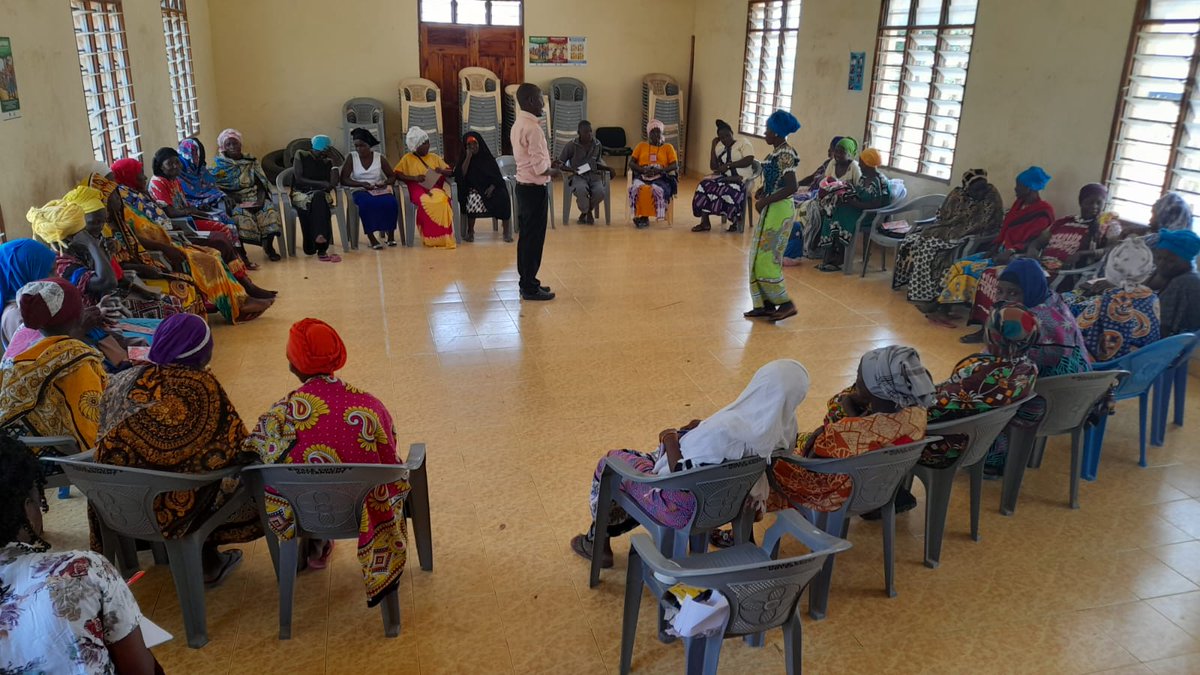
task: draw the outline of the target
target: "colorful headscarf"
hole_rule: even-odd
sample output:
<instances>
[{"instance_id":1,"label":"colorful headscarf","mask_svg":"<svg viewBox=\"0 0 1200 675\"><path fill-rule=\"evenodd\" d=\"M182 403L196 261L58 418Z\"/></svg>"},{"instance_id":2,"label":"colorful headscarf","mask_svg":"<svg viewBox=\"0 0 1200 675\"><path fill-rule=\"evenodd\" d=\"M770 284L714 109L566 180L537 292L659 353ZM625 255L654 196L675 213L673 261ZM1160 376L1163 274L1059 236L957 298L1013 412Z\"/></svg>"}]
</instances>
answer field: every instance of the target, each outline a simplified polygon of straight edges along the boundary
<instances>
[{"instance_id":1,"label":"colorful headscarf","mask_svg":"<svg viewBox=\"0 0 1200 675\"><path fill-rule=\"evenodd\" d=\"M929 372L922 363L916 350L906 346L893 345L872 350L863 355L860 364L862 379L870 393L880 398L891 401L901 407L919 406L927 408L934 403L935 387Z\"/></svg>"},{"instance_id":2,"label":"colorful headscarf","mask_svg":"<svg viewBox=\"0 0 1200 675\"><path fill-rule=\"evenodd\" d=\"M1107 200L1108 195L1108 191L1107 187L1099 183L1090 183L1083 186L1079 191L1078 200L1081 203L1086 200L1097 197Z\"/></svg>"},{"instance_id":3,"label":"colorful headscarf","mask_svg":"<svg viewBox=\"0 0 1200 675\"><path fill-rule=\"evenodd\" d=\"M62 199L63 202L67 202L75 204L81 208L85 215L106 209L107 205L103 194L98 190L86 185L79 185L67 193Z\"/></svg>"},{"instance_id":4,"label":"colorful headscarf","mask_svg":"<svg viewBox=\"0 0 1200 675\"><path fill-rule=\"evenodd\" d=\"M980 180L987 181L988 173L986 169L979 168L975 169L970 169L963 174L962 181L962 186L964 189L968 187L973 183Z\"/></svg>"},{"instance_id":5,"label":"colorful headscarf","mask_svg":"<svg viewBox=\"0 0 1200 675\"><path fill-rule=\"evenodd\" d=\"M860 164L873 168L879 166L882 162L881 154L877 149L869 147L864 149L863 149L859 156Z\"/></svg>"},{"instance_id":6,"label":"colorful headscarf","mask_svg":"<svg viewBox=\"0 0 1200 675\"><path fill-rule=\"evenodd\" d=\"M134 190L140 190L139 179L144 173L144 166L142 162L136 159L130 158L126 158L115 161L111 167L113 176L116 182L121 185Z\"/></svg>"},{"instance_id":7,"label":"colorful headscarf","mask_svg":"<svg viewBox=\"0 0 1200 675\"><path fill-rule=\"evenodd\" d=\"M17 294L17 301L24 325L33 330L53 329L70 325L79 319L83 308L83 300L81 292L76 286L61 278L49 278L25 284Z\"/></svg>"},{"instance_id":8,"label":"colorful headscarf","mask_svg":"<svg viewBox=\"0 0 1200 675\"><path fill-rule=\"evenodd\" d=\"M1153 254L1146 241L1139 237L1132 237L1122 241L1109 253L1107 263L1105 267L1106 279L1113 284L1126 290L1130 290L1146 281L1153 273L1155 268Z\"/></svg>"},{"instance_id":9,"label":"colorful headscarf","mask_svg":"<svg viewBox=\"0 0 1200 675\"><path fill-rule=\"evenodd\" d=\"M1190 263L1194 264L1195 259L1200 253L1200 236L1191 230L1164 230L1159 233L1159 237L1155 248L1167 251Z\"/></svg>"},{"instance_id":10,"label":"colorful headscarf","mask_svg":"<svg viewBox=\"0 0 1200 675\"><path fill-rule=\"evenodd\" d=\"M290 329L286 350L287 358L296 371L302 375L309 376L334 373L345 365L347 358L346 348L337 332L325 322L311 318L306 318L294 324Z\"/></svg>"},{"instance_id":11,"label":"colorful headscarf","mask_svg":"<svg viewBox=\"0 0 1200 675\"><path fill-rule=\"evenodd\" d=\"M850 158L854 158L858 151L858 143L853 137L845 136L838 143L838 147L840 147L846 151Z\"/></svg>"},{"instance_id":12,"label":"colorful headscarf","mask_svg":"<svg viewBox=\"0 0 1200 675\"><path fill-rule=\"evenodd\" d=\"M1169 231L1188 230L1192 229L1192 210L1186 201L1177 192L1168 192L1158 199L1152 207L1152 212L1156 224L1160 229Z\"/></svg>"},{"instance_id":13,"label":"colorful headscarf","mask_svg":"<svg viewBox=\"0 0 1200 675\"><path fill-rule=\"evenodd\" d=\"M61 200L53 200L42 207L32 207L26 214L34 234L49 243L61 243L85 228L85 215L83 209L77 204Z\"/></svg>"},{"instance_id":14,"label":"colorful headscarf","mask_svg":"<svg viewBox=\"0 0 1200 675\"><path fill-rule=\"evenodd\" d=\"M202 369L211 359L214 345L210 327L204 319L194 314L181 313L173 315L160 323L154 333L152 344L147 359L160 366L175 365Z\"/></svg>"},{"instance_id":15,"label":"colorful headscarf","mask_svg":"<svg viewBox=\"0 0 1200 675\"><path fill-rule=\"evenodd\" d=\"M31 282L48 277L52 273L57 256L55 252L44 244L32 239L17 239L0 245L0 308L15 300L22 287Z\"/></svg>"},{"instance_id":16,"label":"colorful headscarf","mask_svg":"<svg viewBox=\"0 0 1200 675\"><path fill-rule=\"evenodd\" d=\"M768 118L766 127L779 137L783 138L797 131L801 128L801 124L795 116L786 110L775 110Z\"/></svg>"},{"instance_id":17,"label":"colorful headscarf","mask_svg":"<svg viewBox=\"0 0 1200 675\"><path fill-rule=\"evenodd\" d=\"M217 140L218 151L223 151L224 149L225 141L230 138L234 138L240 142L242 142L242 134L237 130L232 128L228 128L219 133Z\"/></svg>"},{"instance_id":18,"label":"colorful headscarf","mask_svg":"<svg viewBox=\"0 0 1200 675\"><path fill-rule=\"evenodd\" d=\"M1031 166L1017 175L1017 181L1029 189L1035 191L1039 191L1045 188L1052 178L1045 170L1038 166Z\"/></svg>"},{"instance_id":19,"label":"colorful headscarf","mask_svg":"<svg viewBox=\"0 0 1200 675\"><path fill-rule=\"evenodd\" d=\"M1007 359L1014 359L1024 356L1029 349L1038 343L1040 334L1037 317L1022 305L1005 305L993 309L984 327L988 353Z\"/></svg>"},{"instance_id":20,"label":"colorful headscarf","mask_svg":"<svg viewBox=\"0 0 1200 675\"><path fill-rule=\"evenodd\" d=\"M319 152L328 148L331 144L331 140L328 135L320 134L311 138L311 146L313 151Z\"/></svg>"},{"instance_id":21,"label":"colorful headscarf","mask_svg":"<svg viewBox=\"0 0 1200 675\"><path fill-rule=\"evenodd\" d=\"M178 154L182 167L179 178L183 192L190 204L203 210L211 210L224 211L225 195L217 185L211 171L205 164L204 148L199 141L193 138L187 138L179 143Z\"/></svg>"},{"instance_id":22,"label":"colorful headscarf","mask_svg":"<svg viewBox=\"0 0 1200 675\"><path fill-rule=\"evenodd\" d=\"M1011 261L1000 274L999 280L1016 284L1022 289L1024 306L1028 308L1037 307L1045 302L1050 293L1045 272L1036 258L1021 257Z\"/></svg>"},{"instance_id":23,"label":"colorful headscarf","mask_svg":"<svg viewBox=\"0 0 1200 675\"><path fill-rule=\"evenodd\" d=\"M405 141L408 150L415 153L418 147L431 140L429 134L419 126L413 126L408 129ZM362 141L370 146L377 144L369 142L375 138L372 135L370 139L354 136L355 139ZM366 135L370 136L369 132L363 130Z\"/></svg>"},{"instance_id":24,"label":"colorful headscarf","mask_svg":"<svg viewBox=\"0 0 1200 675\"><path fill-rule=\"evenodd\" d=\"M652 119L648 122L646 130L648 136L655 128L661 132L665 132L665 126L660 120L656 119Z\"/></svg>"}]
</instances>

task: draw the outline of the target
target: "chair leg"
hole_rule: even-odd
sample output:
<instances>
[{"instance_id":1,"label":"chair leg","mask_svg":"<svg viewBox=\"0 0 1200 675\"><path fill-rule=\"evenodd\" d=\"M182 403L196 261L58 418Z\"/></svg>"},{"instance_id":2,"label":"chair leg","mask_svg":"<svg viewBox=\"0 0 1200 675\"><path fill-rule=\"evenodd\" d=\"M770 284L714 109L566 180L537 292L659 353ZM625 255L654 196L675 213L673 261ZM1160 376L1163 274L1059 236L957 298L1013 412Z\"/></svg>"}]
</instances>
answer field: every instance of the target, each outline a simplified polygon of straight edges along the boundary
<instances>
[{"instance_id":1,"label":"chair leg","mask_svg":"<svg viewBox=\"0 0 1200 675\"><path fill-rule=\"evenodd\" d=\"M693 555L706 553L709 546L711 531L692 533L688 538L690 553Z\"/></svg>"},{"instance_id":2,"label":"chair leg","mask_svg":"<svg viewBox=\"0 0 1200 675\"><path fill-rule=\"evenodd\" d=\"M294 538L286 541L281 541L279 545L279 566L277 571L279 590L279 640L286 640L291 638L291 631L296 571L299 553L299 541Z\"/></svg>"},{"instance_id":3,"label":"chair leg","mask_svg":"<svg viewBox=\"0 0 1200 675\"><path fill-rule=\"evenodd\" d=\"M704 638L703 659L703 675L717 675L721 649L724 641L722 635L719 634L714 636Z\"/></svg>"},{"instance_id":4,"label":"chair leg","mask_svg":"<svg viewBox=\"0 0 1200 675\"><path fill-rule=\"evenodd\" d=\"M1151 414L1151 445L1160 446L1165 442L1165 436L1172 386L1174 379L1174 371L1169 369L1161 375L1152 387L1153 395Z\"/></svg>"},{"instance_id":5,"label":"chair leg","mask_svg":"<svg viewBox=\"0 0 1200 675\"><path fill-rule=\"evenodd\" d=\"M1148 399L1148 392L1144 392L1138 397L1139 419L1139 466L1143 467L1147 467L1147 414L1149 402Z\"/></svg>"},{"instance_id":6,"label":"chair leg","mask_svg":"<svg viewBox=\"0 0 1200 675\"><path fill-rule=\"evenodd\" d=\"M924 552L925 556L924 565L935 570L940 565L940 554L942 546L948 509L953 486L954 471L943 470L923 472L918 474L925 486L927 494Z\"/></svg>"},{"instance_id":7,"label":"chair leg","mask_svg":"<svg viewBox=\"0 0 1200 675\"><path fill-rule=\"evenodd\" d=\"M598 496L596 514L593 527L592 559L589 580L589 587L593 588L597 586L600 579L601 561L603 552L608 544L608 522L613 500L613 491L617 488L615 475L608 471L603 471Z\"/></svg>"},{"instance_id":8,"label":"chair leg","mask_svg":"<svg viewBox=\"0 0 1200 675\"><path fill-rule=\"evenodd\" d=\"M207 633L203 567L201 557L202 540L198 538L185 538L177 540L169 540L165 543L170 561L171 571L182 614L189 647L195 649L203 647L209 640Z\"/></svg>"},{"instance_id":9,"label":"chair leg","mask_svg":"<svg viewBox=\"0 0 1200 675\"><path fill-rule=\"evenodd\" d=\"M1174 378L1174 424L1178 426L1183 426L1184 422L1184 417L1188 376L1188 365L1189 361L1185 361L1175 369Z\"/></svg>"},{"instance_id":10,"label":"chair leg","mask_svg":"<svg viewBox=\"0 0 1200 675\"><path fill-rule=\"evenodd\" d=\"M885 576L885 589L888 597L896 597L894 577L894 551L895 529L895 496L894 498L882 507L883 545Z\"/></svg>"},{"instance_id":11,"label":"chair leg","mask_svg":"<svg viewBox=\"0 0 1200 675\"><path fill-rule=\"evenodd\" d=\"M1031 431L1009 426L1009 449L1004 468L1000 514L1010 516L1014 513L1024 473L1027 467L1033 445L1035 440Z\"/></svg>"},{"instance_id":12,"label":"chair leg","mask_svg":"<svg viewBox=\"0 0 1200 675\"><path fill-rule=\"evenodd\" d=\"M390 638L395 638L399 636L401 629L401 611L399 601L399 594L398 587L396 587L384 597L380 604L384 627L385 637Z\"/></svg>"},{"instance_id":13,"label":"chair leg","mask_svg":"<svg viewBox=\"0 0 1200 675\"><path fill-rule=\"evenodd\" d=\"M1081 472L1081 476L1089 481L1096 480L1101 457L1108 418L1108 415L1102 415L1097 423L1088 427L1085 437L1085 453L1084 466Z\"/></svg>"},{"instance_id":14,"label":"chair leg","mask_svg":"<svg viewBox=\"0 0 1200 675\"><path fill-rule=\"evenodd\" d=\"M1072 433L1070 485L1070 506L1073 510L1079 508L1078 494L1082 464L1082 441L1083 429L1074 429Z\"/></svg>"},{"instance_id":15,"label":"chair leg","mask_svg":"<svg viewBox=\"0 0 1200 675\"><path fill-rule=\"evenodd\" d=\"M410 471L410 492L406 501L411 516L413 527L413 534L416 544L420 568L424 571L432 571L434 562L431 529L428 480L426 471L428 464L426 459L426 464L414 471Z\"/></svg>"},{"instance_id":16,"label":"chair leg","mask_svg":"<svg viewBox=\"0 0 1200 675\"><path fill-rule=\"evenodd\" d=\"M783 632L785 656L786 675L801 675L802 671L802 623L798 612L792 615L782 627Z\"/></svg>"},{"instance_id":17,"label":"chair leg","mask_svg":"<svg viewBox=\"0 0 1200 675\"><path fill-rule=\"evenodd\" d=\"M620 666L620 673L625 674L630 672L642 592L644 571L642 562L634 549L630 549L622 623L622 632Z\"/></svg>"},{"instance_id":18,"label":"chair leg","mask_svg":"<svg viewBox=\"0 0 1200 675\"><path fill-rule=\"evenodd\" d=\"M869 236L868 237L864 245L862 268L860 272L860 278L865 278L865 274L869 262L871 251L872 241Z\"/></svg>"},{"instance_id":19,"label":"chair leg","mask_svg":"<svg viewBox=\"0 0 1200 675\"><path fill-rule=\"evenodd\" d=\"M983 471L985 462L981 460L973 466L968 468L970 480L970 502L971 536L972 540L977 542L980 540L979 531L979 525L982 493Z\"/></svg>"},{"instance_id":20,"label":"chair leg","mask_svg":"<svg viewBox=\"0 0 1200 675\"><path fill-rule=\"evenodd\" d=\"M826 618L832 577L836 556L831 555L826 560L820 572L814 577L809 587L809 616L815 620L821 620ZM833 513L822 513L818 517L823 523L822 529L828 533L845 538L844 530L848 530L849 521L841 511Z\"/></svg>"},{"instance_id":21,"label":"chair leg","mask_svg":"<svg viewBox=\"0 0 1200 675\"><path fill-rule=\"evenodd\" d=\"M415 206L408 200L404 200L403 208L404 218L404 229L406 233L406 244L409 248L415 246L416 238L416 217Z\"/></svg>"},{"instance_id":22,"label":"chair leg","mask_svg":"<svg viewBox=\"0 0 1200 675\"><path fill-rule=\"evenodd\" d=\"M358 220L358 209L351 196L347 193L346 204L346 216L341 224L342 244L343 252L348 253L351 249L352 231L359 227Z\"/></svg>"},{"instance_id":23,"label":"chair leg","mask_svg":"<svg viewBox=\"0 0 1200 675\"><path fill-rule=\"evenodd\" d=\"M123 572L127 571L127 576L131 576L140 570L140 563L138 559L137 548L137 541L129 537L119 536L117 540L118 547L117 552L119 560L119 566Z\"/></svg>"},{"instance_id":24,"label":"chair leg","mask_svg":"<svg viewBox=\"0 0 1200 675\"><path fill-rule=\"evenodd\" d=\"M155 565L169 565L169 559L165 545L161 542L153 542L151 545L151 549Z\"/></svg>"},{"instance_id":25,"label":"chair leg","mask_svg":"<svg viewBox=\"0 0 1200 675\"><path fill-rule=\"evenodd\" d=\"M1028 461L1028 468L1040 468L1044 455L1046 443L1046 438L1038 438L1033 447L1033 451Z\"/></svg>"}]
</instances>

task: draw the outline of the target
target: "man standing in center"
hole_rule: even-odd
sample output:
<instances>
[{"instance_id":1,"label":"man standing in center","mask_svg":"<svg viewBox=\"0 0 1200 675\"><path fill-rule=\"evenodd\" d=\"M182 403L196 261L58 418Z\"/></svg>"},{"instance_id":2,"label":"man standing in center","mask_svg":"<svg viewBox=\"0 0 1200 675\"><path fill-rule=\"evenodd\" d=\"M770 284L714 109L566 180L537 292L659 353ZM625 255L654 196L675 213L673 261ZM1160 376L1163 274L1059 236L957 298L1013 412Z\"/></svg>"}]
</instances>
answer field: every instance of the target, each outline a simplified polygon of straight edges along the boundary
<instances>
[{"instance_id":1,"label":"man standing in center","mask_svg":"<svg viewBox=\"0 0 1200 675\"><path fill-rule=\"evenodd\" d=\"M537 277L541 262L546 232L548 209L548 186L554 171L546 140L539 122L543 109L543 97L539 87L530 83L522 83L517 91L516 97L520 109L512 127L510 139L516 164L516 206L519 235L517 247L517 266L520 277L520 292L523 300L546 301L555 298L549 287L541 285Z\"/></svg>"}]
</instances>

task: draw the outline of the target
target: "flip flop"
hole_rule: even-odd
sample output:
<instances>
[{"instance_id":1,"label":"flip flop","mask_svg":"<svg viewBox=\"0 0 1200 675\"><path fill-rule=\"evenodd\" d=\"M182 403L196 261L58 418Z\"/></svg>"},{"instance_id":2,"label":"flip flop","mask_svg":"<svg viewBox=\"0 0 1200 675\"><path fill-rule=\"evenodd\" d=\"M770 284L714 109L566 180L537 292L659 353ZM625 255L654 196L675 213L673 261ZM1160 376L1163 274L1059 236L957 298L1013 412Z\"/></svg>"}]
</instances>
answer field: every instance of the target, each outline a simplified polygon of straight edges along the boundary
<instances>
[{"instance_id":1,"label":"flip flop","mask_svg":"<svg viewBox=\"0 0 1200 675\"><path fill-rule=\"evenodd\" d=\"M572 538L571 543L571 547L574 552L581 557L590 561L592 558L592 544L595 542L589 542L585 534L579 534ZM607 554L602 557L601 567L606 569L613 567L614 562L612 554Z\"/></svg>"},{"instance_id":2,"label":"flip flop","mask_svg":"<svg viewBox=\"0 0 1200 675\"><path fill-rule=\"evenodd\" d=\"M319 256L319 260L323 262L339 263L343 260L339 255L335 254L332 254L324 256Z\"/></svg>"},{"instance_id":3,"label":"flip flop","mask_svg":"<svg viewBox=\"0 0 1200 675\"><path fill-rule=\"evenodd\" d=\"M253 271L261 269L261 266L256 263L246 260L248 261L244 261L244 265L248 271Z\"/></svg>"},{"instance_id":4,"label":"flip flop","mask_svg":"<svg viewBox=\"0 0 1200 675\"><path fill-rule=\"evenodd\" d=\"M243 559L242 551L238 549L231 549L221 553L222 561L221 567L216 577L211 580L205 580L204 585L206 590L211 590L221 585L229 575L234 570L240 565Z\"/></svg>"},{"instance_id":5,"label":"flip flop","mask_svg":"<svg viewBox=\"0 0 1200 675\"><path fill-rule=\"evenodd\" d=\"M925 316L930 322L945 328L958 328L958 325L952 320L947 317L935 315L936 314L926 314Z\"/></svg>"},{"instance_id":6,"label":"flip flop","mask_svg":"<svg viewBox=\"0 0 1200 675\"><path fill-rule=\"evenodd\" d=\"M376 243L376 244L369 245L372 250L382 250L384 245L380 244Z\"/></svg>"},{"instance_id":7,"label":"flip flop","mask_svg":"<svg viewBox=\"0 0 1200 675\"><path fill-rule=\"evenodd\" d=\"M397 242L393 241L388 241L387 244L388 247L395 247L397 246Z\"/></svg>"},{"instance_id":8,"label":"flip flop","mask_svg":"<svg viewBox=\"0 0 1200 675\"><path fill-rule=\"evenodd\" d=\"M314 570L322 570L327 568L335 543L333 540L327 540L324 544L322 551L319 557L308 556L308 568Z\"/></svg>"},{"instance_id":9,"label":"flip flop","mask_svg":"<svg viewBox=\"0 0 1200 675\"><path fill-rule=\"evenodd\" d=\"M817 270L824 272L832 272L841 271L842 267L839 265L827 263L822 263L817 266Z\"/></svg>"}]
</instances>

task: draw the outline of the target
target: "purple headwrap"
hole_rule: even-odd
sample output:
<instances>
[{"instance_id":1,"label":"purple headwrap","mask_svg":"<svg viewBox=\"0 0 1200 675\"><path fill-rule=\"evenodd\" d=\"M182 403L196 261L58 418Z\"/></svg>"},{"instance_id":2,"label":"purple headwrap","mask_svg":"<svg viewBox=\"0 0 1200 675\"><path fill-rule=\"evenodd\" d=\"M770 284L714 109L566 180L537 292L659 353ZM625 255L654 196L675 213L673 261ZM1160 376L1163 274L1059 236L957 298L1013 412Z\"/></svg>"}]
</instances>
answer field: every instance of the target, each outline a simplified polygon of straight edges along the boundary
<instances>
[{"instance_id":1,"label":"purple headwrap","mask_svg":"<svg viewBox=\"0 0 1200 675\"><path fill-rule=\"evenodd\" d=\"M155 331L148 357L150 361L158 365L176 365L202 369L212 357L213 343L210 329L204 318L191 314L177 314L171 316L162 322Z\"/></svg>"}]
</instances>

